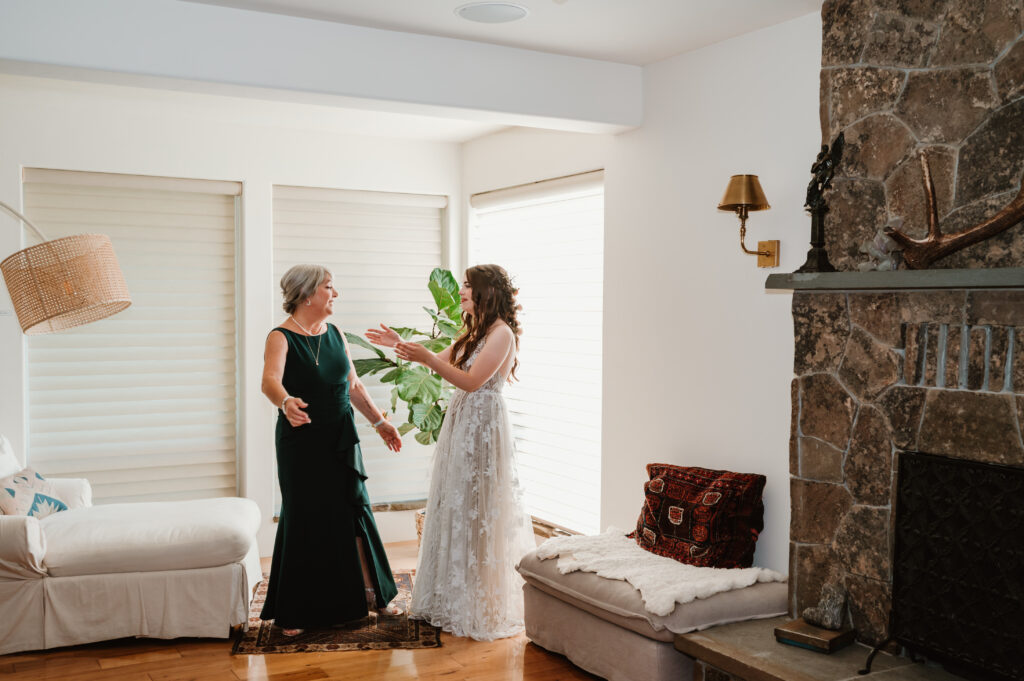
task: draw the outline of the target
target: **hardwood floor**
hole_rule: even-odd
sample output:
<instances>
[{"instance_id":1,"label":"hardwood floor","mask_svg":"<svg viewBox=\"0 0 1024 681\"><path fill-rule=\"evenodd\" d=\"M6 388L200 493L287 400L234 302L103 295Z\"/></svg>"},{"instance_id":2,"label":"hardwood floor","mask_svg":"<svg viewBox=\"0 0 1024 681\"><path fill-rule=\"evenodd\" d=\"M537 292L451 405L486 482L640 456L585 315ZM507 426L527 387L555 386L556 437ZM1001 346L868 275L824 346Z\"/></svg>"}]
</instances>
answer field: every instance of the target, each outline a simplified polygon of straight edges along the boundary
<instances>
[{"instance_id":1,"label":"hardwood floor","mask_svg":"<svg viewBox=\"0 0 1024 681\"><path fill-rule=\"evenodd\" d=\"M598 681L596 677L576 668L564 657L550 653L529 642L524 635L492 642L479 642L443 634L441 649L361 651L231 656L231 639L178 639L167 641L147 639L129 639L44 651L0 656L0 680L9 681L296 681L362 679L393 681L439 678L449 681ZM416 541L387 545L388 556L394 569L414 568L416 558Z\"/></svg>"}]
</instances>

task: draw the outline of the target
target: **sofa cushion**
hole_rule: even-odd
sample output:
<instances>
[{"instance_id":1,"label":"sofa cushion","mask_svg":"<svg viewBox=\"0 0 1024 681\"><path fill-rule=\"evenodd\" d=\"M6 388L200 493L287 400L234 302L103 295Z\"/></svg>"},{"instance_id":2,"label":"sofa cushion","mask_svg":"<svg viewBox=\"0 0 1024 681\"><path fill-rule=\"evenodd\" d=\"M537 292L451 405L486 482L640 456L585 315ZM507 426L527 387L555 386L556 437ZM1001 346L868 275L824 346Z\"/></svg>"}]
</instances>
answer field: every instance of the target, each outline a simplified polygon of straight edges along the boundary
<instances>
[{"instance_id":1,"label":"sofa cushion","mask_svg":"<svg viewBox=\"0 0 1024 681\"><path fill-rule=\"evenodd\" d=\"M634 536L639 546L651 552L700 567L742 568L751 567L757 536L763 528L763 509L762 494L766 480L764 475L735 473L694 467L683 467L666 464L648 464L647 469L650 480L644 485L645 499Z\"/></svg>"},{"instance_id":2,"label":"sofa cushion","mask_svg":"<svg viewBox=\"0 0 1024 681\"><path fill-rule=\"evenodd\" d=\"M6 515L23 515L42 519L52 514L67 510L68 507L59 496L53 484L32 469L28 468L0 480L0 507Z\"/></svg>"},{"instance_id":3,"label":"sofa cushion","mask_svg":"<svg viewBox=\"0 0 1024 681\"><path fill-rule=\"evenodd\" d=\"M88 480L84 478L62 478L48 477L48 482L52 483L54 489L57 493L62 501L67 505L68 509L73 509L92 505L92 491L91 486Z\"/></svg>"},{"instance_id":4,"label":"sofa cushion","mask_svg":"<svg viewBox=\"0 0 1024 681\"><path fill-rule=\"evenodd\" d=\"M43 567L53 576L155 571L213 567L241 561L252 546L260 521L260 513L254 501L240 498L217 498L185 501L113 504L74 509L45 518L40 523L48 545Z\"/></svg>"},{"instance_id":5,"label":"sofa cushion","mask_svg":"<svg viewBox=\"0 0 1024 681\"><path fill-rule=\"evenodd\" d=\"M558 571L557 560L540 560L536 551L530 551L520 562L517 568L525 581L548 594L605 620L654 640L672 642L676 635L731 622L779 616L787 612L787 585L782 582L759 582L747 587L719 593L707 598L699 598L684 604L678 604L670 614L663 616L654 615L646 610L639 591L627 582L601 577L594 573L578 571L562 574Z\"/></svg>"},{"instance_id":6,"label":"sofa cushion","mask_svg":"<svg viewBox=\"0 0 1024 681\"><path fill-rule=\"evenodd\" d=\"M23 468L17 458L9 442L3 434L0 434L0 478L5 478L18 472Z\"/></svg>"}]
</instances>

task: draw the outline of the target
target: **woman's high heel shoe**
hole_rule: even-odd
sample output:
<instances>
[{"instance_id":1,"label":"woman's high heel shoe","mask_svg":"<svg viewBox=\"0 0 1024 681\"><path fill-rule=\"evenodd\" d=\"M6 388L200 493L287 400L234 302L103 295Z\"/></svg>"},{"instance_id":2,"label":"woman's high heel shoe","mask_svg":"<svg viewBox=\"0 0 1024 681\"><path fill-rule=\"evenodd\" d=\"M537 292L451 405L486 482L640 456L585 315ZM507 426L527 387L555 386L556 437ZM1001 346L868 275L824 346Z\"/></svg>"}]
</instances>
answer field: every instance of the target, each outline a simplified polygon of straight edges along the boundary
<instances>
[{"instance_id":1,"label":"woman's high heel shoe","mask_svg":"<svg viewBox=\"0 0 1024 681\"><path fill-rule=\"evenodd\" d=\"M395 605L389 605L382 607L377 607L377 598L375 590L372 588L365 588L366 593L367 605L368 610L378 612L376 613L392 616L397 616L403 614L404 611L399 607Z\"/></svg>"}]
</instances>

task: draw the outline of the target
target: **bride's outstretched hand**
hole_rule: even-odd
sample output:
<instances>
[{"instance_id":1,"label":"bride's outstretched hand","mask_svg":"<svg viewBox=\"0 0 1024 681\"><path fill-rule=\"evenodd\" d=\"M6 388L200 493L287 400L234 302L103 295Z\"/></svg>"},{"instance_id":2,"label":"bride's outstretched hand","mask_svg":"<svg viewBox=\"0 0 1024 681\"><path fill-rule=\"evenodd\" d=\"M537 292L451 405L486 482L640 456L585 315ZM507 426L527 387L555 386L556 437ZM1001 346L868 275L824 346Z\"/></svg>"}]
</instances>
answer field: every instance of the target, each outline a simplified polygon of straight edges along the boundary
<instances>
[{"instance_id":1,"label":"bride's outstretched hand","mask_svg":"<svg viewBox=\"0 0 1024 681\"><path fill-rule=\"evenodd\" d=\"M399 359L415 362L426 365L433 355L428 349L418 343L401 341L394 346L396 355Z\"/></svg>"},{"instance_id":2,"label":"bride's outstretched hand","mask_svg":"<svg viewBox=\"0 0 1024 681\"><path fill-rule=\"evenodd\" d=\"M365 333L367 339L373 344L388 347L393 347L402 340L401 336L396 332L381 322L380 327L384 330L372 329L368 329Z\"/></svg>"}]
</instances>

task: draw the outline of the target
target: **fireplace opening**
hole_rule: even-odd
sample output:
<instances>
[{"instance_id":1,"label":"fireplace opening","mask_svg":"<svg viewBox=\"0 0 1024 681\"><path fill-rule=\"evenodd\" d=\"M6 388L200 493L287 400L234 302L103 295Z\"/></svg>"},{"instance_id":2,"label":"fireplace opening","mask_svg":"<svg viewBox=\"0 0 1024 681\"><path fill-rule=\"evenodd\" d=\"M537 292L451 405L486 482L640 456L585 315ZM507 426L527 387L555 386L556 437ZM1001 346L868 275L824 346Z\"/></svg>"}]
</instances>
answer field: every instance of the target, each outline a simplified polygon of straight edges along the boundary
<instances>
[{"instance_id":1,"label":"fireplace opening","mask_svg":"<svg viewBox=\"0 0 1024 681\"><path fill-rule=\"evenodd\" d=\"M948 670L974 680L1024 681L1024 468L974 462L915 452L903 452L899 457L894 537L892 638L909 650L944 664Z\"/></svg>"}]
</instances>

